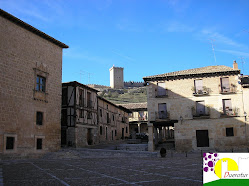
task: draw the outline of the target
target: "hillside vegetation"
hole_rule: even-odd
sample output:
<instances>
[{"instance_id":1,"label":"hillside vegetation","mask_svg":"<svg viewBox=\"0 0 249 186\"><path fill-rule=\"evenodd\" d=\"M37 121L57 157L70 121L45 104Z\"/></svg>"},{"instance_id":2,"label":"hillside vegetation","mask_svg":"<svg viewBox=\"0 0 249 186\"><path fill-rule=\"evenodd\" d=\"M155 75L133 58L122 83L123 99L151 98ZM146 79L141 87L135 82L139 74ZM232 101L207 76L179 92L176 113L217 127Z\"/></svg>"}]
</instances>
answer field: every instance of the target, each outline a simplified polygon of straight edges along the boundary
<instances>
[{"instance_id":1,"label":"hillside vegetation","mask_svg":"<svg viewBox=\"0 0 249 186\"><path fill-rule=\"evenodd\" d=\"M147 102L147 96L146 87L138 87L140 88L124 89L104 89L99 92L99 95L104 98L116 104L120 104L133 103Z\"/></svg>"}]
</instances>

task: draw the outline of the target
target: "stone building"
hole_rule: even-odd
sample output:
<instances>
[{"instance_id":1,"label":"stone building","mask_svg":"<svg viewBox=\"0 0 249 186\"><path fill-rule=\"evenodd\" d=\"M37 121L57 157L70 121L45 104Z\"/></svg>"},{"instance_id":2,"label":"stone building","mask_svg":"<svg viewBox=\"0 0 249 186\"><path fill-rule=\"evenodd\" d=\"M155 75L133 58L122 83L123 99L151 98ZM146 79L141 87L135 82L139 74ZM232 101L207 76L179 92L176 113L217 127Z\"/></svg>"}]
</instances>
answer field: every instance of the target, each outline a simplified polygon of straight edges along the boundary
<instances>
[{"instance_id":1,"label":"stone building","mask_svg":"<svg viewBox=\"0 0 249 186\"><path fill-rule=\"evenodd\" d=\"M60 124L61 90L62 68L62 49L68 46L35 28L10 14L0 9L0 72L1 76L0 83L0 156L13 156L40 155L46 152L60 150L61 130Z\"/></svg>"},{"instance_id":2,"label":"stone building","mask_svg":"<svg viewBox=\"0 0 249 186\"><path fill-rule=\"evenodd\" d=\"M130 110L132 113L129 114L129 128L130 134L134 139L134 135L138 134L136 133L142 134L140 133L146 134L148 133L148 129L147 125L148 119L147 102L143 103L136 103L122 104L120 105Z\"/></svg>"},{"instance_id":3,"label":"stone building","mask_svg":"<svg viewBox=\"0 0 249 186\"><path fill-rule=\"evenodd\" d=\"M99 137L99 142L101 143L109 141L124 139L129 137L129 124L128 115L130 111L124 107L116 105L109 101L101 97L98 97L98 117Z\"/></svg>"},{"instance_id":4,"label":"stone building","mask_svg":"<svg viewBox=\"0 0 249 186\"><path fill-rule=\"evenodd\" d=\"M75 81L74 82L62 83L62 118L61 125L62 131L61 135L62 141L62 145L77 147L83 147L100 143L116 140L123 139L129 136L129 131L128 116L129 110L121 106L118 106L103 98L96 95L98 91L85 85Z\"/></svg>"},{"instance_id":5,"label":"stone building","mask_svg":"<svg viewBox=\"0 0 249 186\"><path fill-rule=\"evenodd\" d=\"M123 89L124 87L123 69L122 67L116 67L114 66L109 69L110 73L110 87L116 89Z\"/></svg>"},{"instance_id":6,"label":"stone building","mask_svg":"<svg viewBox=\"0 0 249 186\"><path fill-rule=\"evenodd\" d=\"M218 150L232 150L236 148L248 148L248 140L249 131L248 122L248 99L249 95L248 88L242 86L238 83L240 71L235 60L232 68L225 66L211 66L200 68L186 70L146 77L143 78L147 85L148 112L149 116L148 122L149 140L149 150L154 151L154 145L165 139L165 135L170 128L174 130L174 140L176 150L186 151L193 150L205 150L209 149Z\"/></svg>"},{"instance_id":7,"label":"stone building","mask_svg":"<svg viewBox=\"0 0 249 186\"><path fill-rule=\"evenodd\" d=\"M98 132L97 109L97 93L98 91L94 89L75 81L71 82L65 83L62 84L62 108L61 113L62 111L61 130L61 144L76 147L82 147L98 143Z\"/></svg>"}]
</instances>

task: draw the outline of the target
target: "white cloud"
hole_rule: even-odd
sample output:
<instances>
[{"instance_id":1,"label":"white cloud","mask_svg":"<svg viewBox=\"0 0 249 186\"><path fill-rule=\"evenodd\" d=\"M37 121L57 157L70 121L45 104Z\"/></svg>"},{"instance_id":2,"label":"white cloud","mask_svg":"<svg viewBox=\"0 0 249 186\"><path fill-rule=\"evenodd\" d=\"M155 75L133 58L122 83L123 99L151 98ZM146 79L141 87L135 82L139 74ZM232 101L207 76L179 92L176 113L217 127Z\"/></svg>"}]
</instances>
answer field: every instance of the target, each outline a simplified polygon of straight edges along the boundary
<instances>
[{"instance_id":1,"label":"white cloud","mask_svg":"<svg viewBox=\"0 0 249 186\"><path fill-rule=\"evenodd\" d=\"M220 51L220 49L216 51L227 53L234 55L238 57L249 57L249 52L245 52L230 50L225 50L221 49Z\"/></svg>"},{"instance_id":2,"label":"white cloud","mask_svg":"<svg viewBox=\"0 0 249 186\"><path fill-rule=\"evenodd\" d=\"M213 39L216 41L214 42L220 43L234 47L239 48L245 50L249 50L248 46L245 45L237 42L217 32L212 31L207 29L203 29L200 33L207 37L209 38L207 39Z\"/></svg>"}]
</instances>

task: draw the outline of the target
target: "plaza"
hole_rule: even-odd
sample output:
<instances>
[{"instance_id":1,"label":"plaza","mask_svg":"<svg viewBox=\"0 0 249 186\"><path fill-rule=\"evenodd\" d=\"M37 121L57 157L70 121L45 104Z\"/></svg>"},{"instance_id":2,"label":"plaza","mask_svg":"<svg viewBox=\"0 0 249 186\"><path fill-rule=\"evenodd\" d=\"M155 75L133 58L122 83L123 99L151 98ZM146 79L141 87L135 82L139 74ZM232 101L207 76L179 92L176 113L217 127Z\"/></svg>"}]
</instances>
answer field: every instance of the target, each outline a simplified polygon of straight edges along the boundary
<instances>
[{"instance_id":1,"label":"plaza","mask_svg":"<svg viewBox=\"0 0 249 186\"><path fill-rule=\"evenodd\" d=\"M101 154L97 155L90 152L86 155L79 150L72 149L70 150L64 150L56 153L52 153L49 155L39 159L3 160L0 166L0 170L2 169L3 184L7 186L12 185L24 186L31 185L202 185L202 159L200 153L190 153L186 155L185 153L168 152L166 158L156 157L134 157L122 156L122 152L120 151L119 157L110 157ZM88 151L86 148L84 152Z\"/></svg>"}]
</instances>

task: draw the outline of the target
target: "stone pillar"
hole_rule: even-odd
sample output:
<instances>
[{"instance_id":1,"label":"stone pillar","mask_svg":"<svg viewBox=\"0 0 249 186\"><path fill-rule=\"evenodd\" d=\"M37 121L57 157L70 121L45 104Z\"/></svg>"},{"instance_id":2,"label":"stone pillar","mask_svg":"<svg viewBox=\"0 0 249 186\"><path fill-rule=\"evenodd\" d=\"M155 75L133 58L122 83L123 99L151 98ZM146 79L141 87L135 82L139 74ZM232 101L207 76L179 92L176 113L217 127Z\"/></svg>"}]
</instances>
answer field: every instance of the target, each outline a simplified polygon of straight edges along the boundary
<instances>
[{"instance_id":1,"label":"stone pillar","mask_svg":"<svg viewBox=\"0 0 249 186\"><path fill-rule=\"evenodd\" d=\"M138 133L141 133L141 125L142 124L138 123Z\"/></svg>"},{"instance_id":2,"label":"stone pillar","mask_svg":"<svg viewBox=\"0 0 249 186\"><path fill-rule=\"evenodd\" d=\"M158 128L154 127L154 139L155 137L154 142L156 144L158 144Z\"/></svg>"},{"instance_id":3,"label":"stone pillar","mask_svg":"<svg viewBox=\"0 0 249 186\"><path fill-rule=\"evenodd\" d=\"M155 147L154 144L154 128L153 123L148 123L148 130L149 136L148 147L148 151L153 152Z\"/></svg>"},{"instance_id":4,"label":"stone pillar","mask_svg":"<svg viewBox=\"0 0 249 186\"><path fill-rule=\"evenodd\" d=\"M162 141L162 127L159 127L158 141Z\"/></svg>"}]
</instances>

